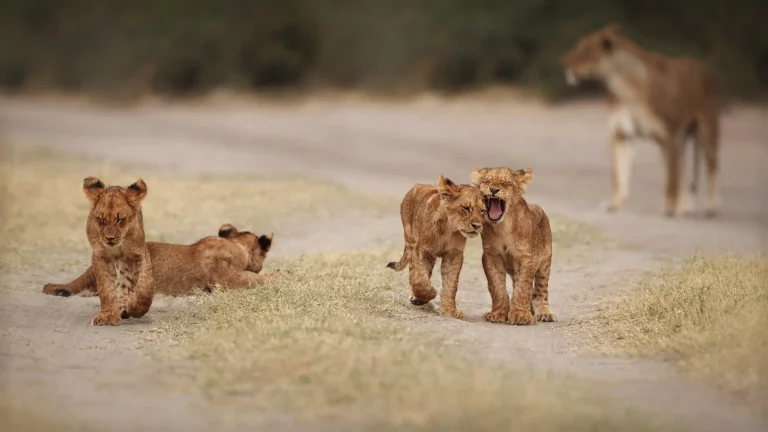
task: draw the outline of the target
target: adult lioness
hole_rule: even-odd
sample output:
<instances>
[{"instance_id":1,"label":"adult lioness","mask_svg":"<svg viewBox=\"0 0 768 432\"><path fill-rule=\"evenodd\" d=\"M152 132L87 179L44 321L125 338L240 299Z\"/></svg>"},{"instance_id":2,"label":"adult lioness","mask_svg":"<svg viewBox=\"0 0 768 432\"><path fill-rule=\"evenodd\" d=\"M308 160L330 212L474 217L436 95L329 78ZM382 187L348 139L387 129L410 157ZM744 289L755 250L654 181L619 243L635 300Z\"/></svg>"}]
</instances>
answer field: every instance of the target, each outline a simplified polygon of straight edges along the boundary
<instances>
[{"instance_id":1,"label":"adult lioness","mask_svg":"<svg viewBox=\"0 0 768 432\"><path fill-rule=\"evenodd\" d=\"M463 264L463 255L466 239L476 237L483 230L482 218L485 210L480 192L470 185L458 185L440 175L437 186L432 185L418 184L407 192L401 204L401 218L403 226L405 243L403 254L399 262L390 262L387 266L399 272L409 265L410 300L413 305L425 304L435 298L436 291L431 284L431 276L437 257L441 258L442 289L441 294L441 314L463 319L463 312L457 309L455 300L460 272Z\"/></svg>"},{"instance_id":2,"label":"adult lioness","mask_svg":"<svg viewBox=\"0 0 768 432\"><path fill-rule=\"evenodd\" d=\"M615 26L609 26L583 37L562 59L568 84L575 85L586 78L595 78L604 82L608 90L611 115L609 124L612 136L613 194L605 209L612 211L619 209L628 198L632 158L631 140L635 138L649 138L655 140L661 148L666 167L665 212L670 217L693 209L693 202L683 186L685 143L689 137L694 139L693 179L689 192L696 195L699 161L699 149L703 150L707 168L708 186L708 216L715 216L720 204L718 181L719 115L713 79L702 63L694 59L680 58L667 58L657 53L644 50L621 35Z\"/></svg>"},{"instance_id":3,"label":"adult lioness","mask_svg":"<svg viewBox=\"0 0 768 432\"><path fill-rule=\"evenodd\" d=\"M491 322L508 322L517 325L530 325L537 321L551 322L557 319L550 309L548 298L548 287L552 257L552 235L548 217L541 207L535 204L528 204L523 197L527 183L534 178L532 169L514 170L507 168L479 168L472 173L472 182L482 192L487 212L482 234L483 248L482 262L492 300L491 311L484 315L484 319ZM511 302L506 293L506 273L512 275L513 287Z\"/></svg>"},{"instance_id":4,"label":"adult lioness","mask_svg":"<svg viewBox=\"0 0 768 432\"><path fill-rule=\"evenodd\" d=\"M129 317L140 317L147 313L151 306L154 294L154 283L151 267L151 260L146 246L141 207L141 202L147 194L146 183L141 179L127 187L113 186L108 187L96 177L87 177L83 183L83 191L92 204L86 226L86 233L93 250L91 266L95 277L97 292L100 299L100 313L91 320L92 325L113 325Z\"/></svg>"},{"instance_id":5,"label":"adult lioness","mask_svg":"<svg viewBox=\"0 0 768 432\"><path fill-rule=\"evenodd\" d=\"M206 237L191 245L180 245L156 242L147 242L147 248L152 261L152 270L157 292L168 295L179 295L190 294L197 289L210 290L215 284L227 288L243 288L262 282L272 274L258 275L273 243L273 234L259 236L247 231L239 232L232 224L225 224L219 228L218 237ZM43 289L44 294L65 296L87 294L96 290L95 275L92 267L69 284L46 284Z\"/></svg>"}]
</instances>

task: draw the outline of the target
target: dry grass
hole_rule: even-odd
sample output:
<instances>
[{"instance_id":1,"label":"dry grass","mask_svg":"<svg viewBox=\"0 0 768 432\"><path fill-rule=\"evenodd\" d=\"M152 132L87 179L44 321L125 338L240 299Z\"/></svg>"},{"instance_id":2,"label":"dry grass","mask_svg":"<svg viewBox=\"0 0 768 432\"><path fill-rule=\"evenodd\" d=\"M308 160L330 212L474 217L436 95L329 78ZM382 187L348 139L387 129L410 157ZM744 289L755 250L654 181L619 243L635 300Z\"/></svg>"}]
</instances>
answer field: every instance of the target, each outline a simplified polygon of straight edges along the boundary
<instances>
[{"instance_id":1,"label":"dry grass","mask_svg":"<svg viewBox=\"0 0 768 432\"><path fill-rule=\"evenodd\" d=\"M85 224L90 205L82 193L82 179L89 175L96 175L108 184L128 185L142 176L148 184L149 192L143 206L147 240L190 243L206 235L214 235L221 224L230 222L241 228L259 233L276 232L276 242L301 220L327 220L337 213L338 209L383 212L397 207L397 201L355 192L331 183L292 177L218 176L214 178L161 173L157 170L72 157L33 147L0 145L0 204L0 231L3 237L0 243L0 274L5 275L11 270L25 272L43 268L49 273L67 271L90 264L90 247L85 236Z\"/></svg>"},{"instance_id":2,"label":"dry grass","mask_svg":"<svg viewBox=\"0 0 768 432\"><path fill-rule=\"evenodd\" d=\"M629 298L625 299L586 325L593 327L596 345L609 351L624 350L647 356L663 356L676 362L695 376L706 378L723 388L742 395L768 410L768 261L761 255L723 255L711 257L694 256L681 266L662 270L654 276L642 281L638 290Z\"/></svg>"},{"instance_id":3,"label":"dry grass","mask_svg":"<svg viewBox=\"0 0 768 432\"><path fill-rule=\"evenodd\" d=\"M53 416L41 413L39 409L15 403L10 397L5 396L0 402L0 430L7 432L44 432L57 431L61 432L90 431L95 429L73 420L70 415L61 416L65 418L53 418Z\"/></svg>"},{"instance_id":4,"label":"dry grass","mask_svg":"<svg viewBox=\"0 0 768 432\"><path fill-rule=\"evenodd\" d=\"M428 334L412 329L409 323L424 319L437 320L430 308L415 308L406 304L407 290L396 273L384 267L396 250L306 256L279 264L290 272L267 286L245 291L216 293L184 300L185 306L159 325L150 338L161 344L158 354L167 364L186 365L167 377L170 385L203 390L217 409L231 409L231 417L242 423L262 424L286 415L302 423L336 425L329 430L349 429L352 424L368 430L535 430L539 431L658 430L658 423L598 398L579 381L506 367L468 354L471 350L444 334Z\"/></svg>"}]
</instances>

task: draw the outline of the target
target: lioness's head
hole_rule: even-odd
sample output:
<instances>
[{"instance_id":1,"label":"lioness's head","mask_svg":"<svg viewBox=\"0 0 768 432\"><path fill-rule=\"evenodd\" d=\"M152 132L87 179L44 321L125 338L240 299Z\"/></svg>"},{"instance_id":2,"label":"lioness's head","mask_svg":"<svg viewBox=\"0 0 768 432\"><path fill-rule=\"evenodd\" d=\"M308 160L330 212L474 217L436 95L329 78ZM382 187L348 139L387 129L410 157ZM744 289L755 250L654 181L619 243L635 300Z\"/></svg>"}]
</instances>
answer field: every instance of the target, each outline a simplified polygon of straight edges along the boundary
<instances>
[{"instance_id":1,"label":"lioness's head","mask_svg":"<svg viewBox=\"0 0 768 432\"><path fill-rule=\"evenodd\" d=\"M475 237L482 232L483 217L485 210L480 192L475 188L469 185L458 185L440 175L438 182L442 209L446 212L449 224L456 230L466 237L471 238Z\"/></svg>"},{"instance_id":2,"label":"lioness's head","mask_svg":"<svg viewBox=\"0 0 768 432\"><path fill-rule=\"evenodd\" d=\"M516 204L525 192L526 185L535 176L530 168L515 170L503 167L496 168L480 168L472 172L472 184L481 191L485 205L486 212L485 216L489 222L494 224L502 222L507 211L512 206Z\"/></svg>"},{"instance_id":3,"label":"lioness's head","mask_svg":"<svg viewBox=\"0 0 768 432\"><path fill-rule=\"evenodd\" d=\"M561 59L565 72L565 77L568 84L574 86L587 79L604 79L610 66L611 58L619 41L618 26L610 25L591 33L583 36L571 50Z\"/></svg>"},{"instance_id":4,"label":"lioness's head","mask_svg":"<svg viewBox=\"0 0 768 432\"><path fill-rule=\"evenodd\" d=\"M83 182L83 191L92 204L87 224L88 237L92 245L99 242L107 248L119 247L127 237L132 241L144 241L144 235L141 204L147 193L147 186L141 178L128 187L114 186L107 186L96 177L86 177Z\"/></svg>"},{"instance_id":5,"label":"lioness's head","mask_svg":"<svg viewBox=\"0 0 768 432\"><path fill-rule=\"evenodd\" d=\"M257 235L247 231L240 231L234 226L230 224L224 224L219 228L218 237L229 239L243 246L248 251L249 257L249 262L246 270L257 273L261 271L268 252L271 248L273 241L273 234L265 235Z\"/></svg>"}]
</instances>

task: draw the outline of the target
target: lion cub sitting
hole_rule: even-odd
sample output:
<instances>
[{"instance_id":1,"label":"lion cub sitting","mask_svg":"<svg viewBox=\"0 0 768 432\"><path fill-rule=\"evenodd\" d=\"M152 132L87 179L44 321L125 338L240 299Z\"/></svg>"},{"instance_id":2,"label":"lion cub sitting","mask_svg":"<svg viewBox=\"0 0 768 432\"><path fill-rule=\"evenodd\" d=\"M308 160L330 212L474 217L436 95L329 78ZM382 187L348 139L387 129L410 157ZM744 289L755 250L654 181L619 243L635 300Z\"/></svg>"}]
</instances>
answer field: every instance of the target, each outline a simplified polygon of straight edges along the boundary
<instances>
[{"instance_id":1,"label":"lion cub sitting","mask_svg":"<svg viewBox=\"0 0 768 432\"><path fill-rule=\"evenodd\" d=\"M435 298L436 291L431 284L432 271L438 257L442 259L441 264L442 284L441 301L441 313L461 319L464 313L457 309L455 299L462 262L466 239L475 237L482 232L485 209L480 191L469 185L458 185L440 175L437 186L432 185L418 184L407 192L401 204L401 216L404 232L405 245L403 254L399 262L390 262L387 266L399 272L409 265L410 300L413 305L425 304Z\"/></svg>"},{"instance_id":2,"label":"lion cub sitting","mask_svg":"<svg viewBox=\"0 0 768 432\"><path fill-rule=\"evenodd\" d=\"M247 231L240 232L232 224L224 224L219 228L218 235L206 237L191 245L180 245L148 241L147 246L152 263L152 272L156 287L156 292L173 296L191 294L198 288L210 292L215 284L227 288L243 288L264 282L271 274L259 275L264 262L273 242L273 234L259 236ZM96 291L96 280L94 271L92 266L86 270L84 274L68 284L45 284L42 293L61 296L84 295Z\"/></svg>"},{"instance_id":3,"label":"lion cub sitting","mask_svg":"<svg viewBox=\"0 0 768 432\"><path fill-rule=\"evenodd\" d=\"M154 294L154 284L150 258L145 242L141 203L147 193L146 183L141 179L127 187L113 186L108 187L96 177L87 177L83 183L83 189L86 196L92 203L86 226L87 237L92 247L92 267L95 278L97 292L100 299L100 313L91 320L92 325L114 325L130 317L139 318L146 314L151 306Z\"/></svg>"},{"instance_id":4,"label":"lion cub sitting","mask_svg":"<svg viewBox=\"0 0 768 432\"><path fill-rule=\"evenodd\" d=\"M556 317L550 309L548 298L548 287L552 257L552 233L547 215L538 205L527 203L523 196L527 183L534 178L531 168L516 171L506 168L479 168L472 173L472 183L482 191L487 212L482 236L483 246L482 262L492 300L492 310L484 315L484 319L491 322L508 322L515 325L530 325L537 321L549 322L556 321ZM511 275L513 282L511 305L505 287L507 272Z\"/></svg>"}]
</instances>

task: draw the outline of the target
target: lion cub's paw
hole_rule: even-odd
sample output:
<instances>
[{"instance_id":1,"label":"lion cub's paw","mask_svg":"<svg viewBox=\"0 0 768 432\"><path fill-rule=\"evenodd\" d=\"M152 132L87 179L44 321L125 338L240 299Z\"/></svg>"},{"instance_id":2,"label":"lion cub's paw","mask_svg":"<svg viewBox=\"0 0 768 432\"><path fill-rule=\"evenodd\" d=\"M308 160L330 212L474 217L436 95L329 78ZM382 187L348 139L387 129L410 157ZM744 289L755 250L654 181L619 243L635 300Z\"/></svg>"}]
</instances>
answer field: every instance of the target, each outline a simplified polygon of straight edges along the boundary
<instances>
[{"instance_id":1,"label":"lion cub's paw","mask_svg":"<svg viewBox=\"0 0 768 432\"><path fill-rule=\"evenodd\" d=\"M483 315L483 320L494 323L507 323L507 313L503 311L491 311Z\"/></svg>"},{"instance_id":2,"label":"lion cub's paw","mask_svg":"<svg viewBox=\"0 0 768 432\"><path fill-rule=\"evenodd\" d=\"M100 313L92 319L91 323L93 326L110 325L115 325L119 323L121 319L119 315L109 315L102 313Z\"/></svg>"},{"instance_id":3,"label":"lion cub's paw","mask_svg":"<svg viewBox=\"0 0 768 432\"><path fill-rule=\"evenodd\" d=\"M447 309L441 309L441 315L445 316L449 316L458 319L464 319L464 313L460 310L456 308L450 309L445 308Z\"/></svg>"},{"instance_id":4,"label":"lion cub's paw","mask_svg":"<svg viewBox=\"0 0 768 432\"><path fill-rule=\"evenodd\" d=\"M530 313L527 309L523 311L511 311L508 316L510 325L531 325L535 323L534 319L534 315Z\"/></svg>"},{"instance_id":5,"label":"lion cub's paw","mask_svg":"<svg viewBox=\"0 0 768 432\"><path fill-rule=\"evenodd\" d=\"M545 312L539 313L534 316L535 320L541 322L556 322L557 320L556 315L550 311L551 312Z\"/></svg>"}]
</instances>

